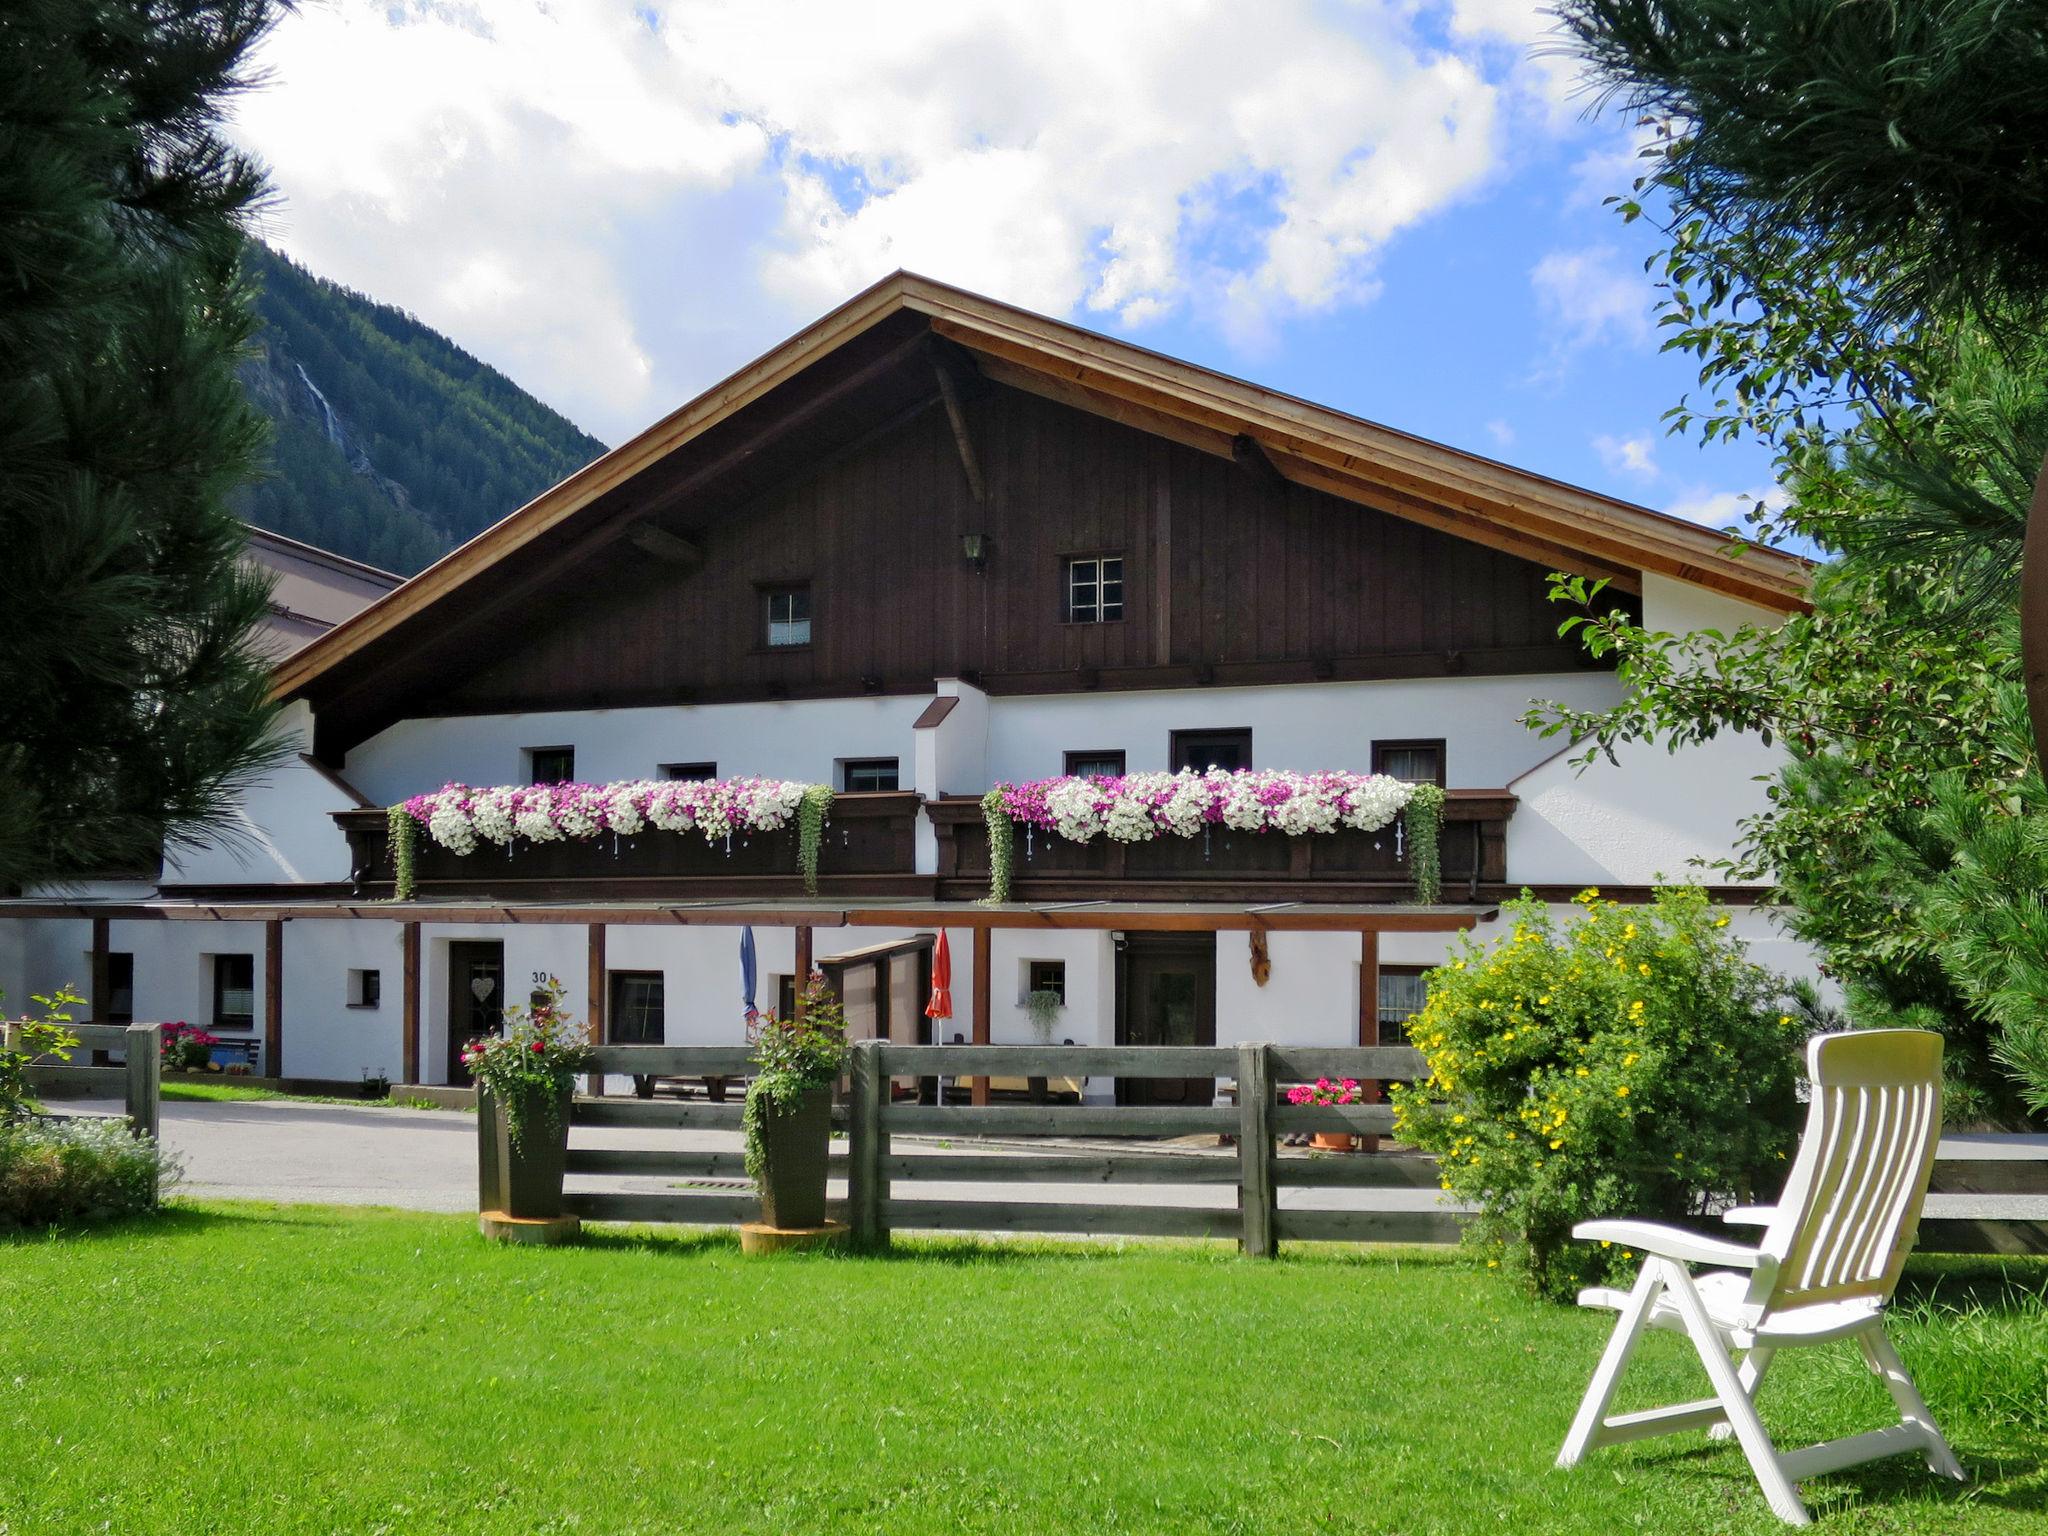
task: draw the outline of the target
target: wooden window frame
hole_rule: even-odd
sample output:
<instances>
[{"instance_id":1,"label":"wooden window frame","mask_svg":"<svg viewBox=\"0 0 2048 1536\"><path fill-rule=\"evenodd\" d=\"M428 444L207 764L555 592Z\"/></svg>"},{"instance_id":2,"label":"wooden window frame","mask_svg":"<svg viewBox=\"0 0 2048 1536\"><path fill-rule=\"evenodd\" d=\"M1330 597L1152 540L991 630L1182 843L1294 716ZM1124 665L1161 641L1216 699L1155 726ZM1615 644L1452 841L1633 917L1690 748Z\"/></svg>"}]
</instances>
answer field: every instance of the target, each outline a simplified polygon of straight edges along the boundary
<instances>
[{"instance_id":1,"label":"wooden window frame","mask_svg":"<svg viewBox=\"0 0 2048 1536\"><path fill-rule=\"evenodd\" d=\"M673 782L700 782L718 779L717 763L713 761L663 763L658 765L658 771L663 780ZM705 773L682 773L677 770L706 769Z\"/></svg>"},{"instance_id":2,"label":"wooden window frame","mask_svg":"<svg viewBox=\"0 0 2048 1536\"><path fill-rule=\"evenodd\" d=\"M666 976L663 970L608 970L606 980L606 1032L608 1042L622 1044L666 1044ZM651 980L659 986L661 995L660 1038L651 1040L639 1035L630 1040L622 1039L617 1032L617 1024L626 1016L622 1000L625 985L643 983Z\"/></svg>"},{"instance_id":3,"label":"wooden window frame","mask_svg":"<svg viewBox=\"0 0 2048 1536\"><path fill-rule=\"evenodd\" d=\"M842 793L887 793L900 791L902 774L900 757L869 757L844 759L839 760L839 774ZM896 788L892 790L856 790L851 787L851 779L855 770L876 768L883 764L891 765L896 781Z\"/></svg>"},{"instance_id":4,"label":"wooden window frame","mask_svg":"<svg viewBox=\"0 0 2048 1536\"><path fill-rule=\"evenodd\" d=\"M1126 752L1121 749L1067 750L1063 755L1063 772L1068 777L1078 776L1076 763L1088 760L1114 759L1116 766L1112 776L1120 777L1128 773Z\"/></svg>"},{"instance_id":5,"label":"wooden window frame","mask_svg":"<svg viewBox=\"0 0 2048 1536\"><path fill-rule=\"evenodd\" d=\"M1447 788L1447 742L1445 738L1397 738L1372 741L1370 753L1370 771L1376 774L1384 771L1382 765L1386 755L1395 751L1434 750L1436 754L1437 771L1434 783L1440 788Z\"/></svg>"},{"instance_id":6,"label":"wooden window frame","mask_svg":"<svg viewBox=\"0 0 2048 1536\"><path fill-rule=\"evenodd\" d=\"M255 1029L256 1011L255 957L253 953L218 952L211 955L211 999L210 1030L226 1032L251 1032ZM250 1011L245 1015L224 1013L222 1006L224 992L231 989L223 985L223 964L226 960L247 962L250 980L246 989L250 998ZM240 1023L227 1022L231 1019L242 1019Z\"/></svg>"},{"instance_id":7,"label":"wooden window frame","mask_svg":"<svg viewBox=\"0 0 2048 1536\"><path fill-rule=\"evenodd\" d=\"M533 785L574 782L576 773L576 750L573 744L528 747L521 750L525 764L527 784ZM569 769L563 777L543 779L539 777L541 759L566 754Z\"/></svg>"},{"instance_id":8,"label":"wooden window frame","mask_svg":"<svg viewBox=\"0 0 2048 1536\"><path fill-rule=\"evenodd\" d=\"M755 581L760 626L756 633L756 651L779 655L806 652L814 646L818 624L818 606L815 586L810 577ZM772 603L777 596L802 593L806 601L806 638L800 642L778 643L773 640Z\"/></svg>"},{"instance_id":9,"label":"wooden window frame","mask_svg":"<svg viewBox=\"0 0 2048 1536\"><path fill-rule=\"evenodd\" d=\"M1383 964L1377 969L1381 986L1389 976L1416 976L1425 977L1438 967L1426 965L1404 964ZM1384 1002L1377 996L1374 1001L1375 1011L1375 1023L1382 1044L1388 1044L1384 1032L1389 1026L1384 1016ZM1413 1044L1408 1038L1407 1020L1398 1021L1397 1027L1401 1029L1404 1043ZM1409 1020L1416 1016L1410 1015Z\"/></svg>"},{"instance_id":10,"label":"wooden window frame","mask_svg":"<svg viewBox=\"0 0 2048 1536\"><path fill-rule=\"evenodd\" d=\"M1121 549L1067 554L1060 558L1060 614L1062 624L1091 626L1123 623L1129 610L1128 558ZM1073 599L1075 566L1092 563L1096 568L1094 580L1095 598L1093 617L1077 618ZM1105 614L1102 590L1105 579L1100 567L1111 560L1117 563L1116 583L1119 591L1114 618Z\"/></svg>"},{"instance_id":11,"label":"wooden window frame","mask_svg":"<svg viewBox=\"0 0 2048 1536\"><path fill-rule=\"evenodd\" d=\"M1066 962L1062 959L1026 959L1024 992L1027 997L1037 990L1052 990L1058 993L1064 1005L1067 1000L1066 984L1067 980ZM1057 968L1057 984L1043 989L1037 985L1037 973L1041 967Z\"/></svg>"},{"instance_id":12,"label":"wooden window frame","mask_svg":"<svg viewBox=\"0 0 2048 1536\"><path fill-rule=\"evenodd\" d=\"M1177 772L1181 770L1183 745L1189 741L1206 738L1243 737L1245 762L1240 766L1248 770L1255 765L1253 729L1248 727L1219 727L1215 728L1192 728L1171 730L1169 734L1169 771Z\"/></svg>"}]
</instances>

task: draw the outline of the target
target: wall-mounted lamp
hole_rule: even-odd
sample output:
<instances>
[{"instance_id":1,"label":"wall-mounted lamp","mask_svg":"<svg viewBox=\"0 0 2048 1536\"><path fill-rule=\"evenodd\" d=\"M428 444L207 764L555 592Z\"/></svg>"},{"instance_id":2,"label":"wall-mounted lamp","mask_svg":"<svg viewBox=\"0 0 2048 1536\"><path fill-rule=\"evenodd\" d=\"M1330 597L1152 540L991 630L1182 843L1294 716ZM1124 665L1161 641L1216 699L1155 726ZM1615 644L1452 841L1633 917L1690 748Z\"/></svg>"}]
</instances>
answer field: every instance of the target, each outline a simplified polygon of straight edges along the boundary
<instances>
[{"instance_id":1,"label":"wall-mounted lamp","mask_svg":"<svg viewBox=\"0 0 2048 1536\"><path fill-rule=\"evenodd\" d=\"M984 569L987 561L989 540L983 533L966 533L961 536L961 547L963 555L970 567L978 572Z\"/></svg>"}]
</instances>

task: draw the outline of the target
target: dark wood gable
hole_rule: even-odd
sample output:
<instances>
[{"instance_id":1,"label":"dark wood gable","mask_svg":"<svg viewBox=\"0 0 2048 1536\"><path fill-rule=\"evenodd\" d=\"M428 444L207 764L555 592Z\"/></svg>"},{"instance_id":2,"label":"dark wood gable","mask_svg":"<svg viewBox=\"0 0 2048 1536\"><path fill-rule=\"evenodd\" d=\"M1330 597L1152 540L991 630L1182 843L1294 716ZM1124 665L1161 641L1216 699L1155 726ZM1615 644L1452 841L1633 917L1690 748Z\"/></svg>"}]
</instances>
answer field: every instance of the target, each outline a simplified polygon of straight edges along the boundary
<instances>
[{"instance_id":1,"label":"dark wood gable","mask_svg":"<svg viewBox=\"0 0 2048 1536\"><path fill-rule=\"evenodd\" d=\"M994 693L1572 669L1582 663L1576 645L1558 640L1543 567L1278 478L1253 454L1235 463L1019 390L982 382L959 398L967 456L938 393L899 412L877 435L784 467L788 477L741 504L677 508L650 549L634 542L584 579L559 581L524 606L518 637L416 701L418 714L931 690L935 676L970 675ZM1125 610L1119 623L1062 622L1065 559L1108 554L1123 558ZM765 645L765 591L786 582L809 586L813 641L800 651ZM979 570L962 553L963 534L987 540Z\"/></svg>"}]
</instances>

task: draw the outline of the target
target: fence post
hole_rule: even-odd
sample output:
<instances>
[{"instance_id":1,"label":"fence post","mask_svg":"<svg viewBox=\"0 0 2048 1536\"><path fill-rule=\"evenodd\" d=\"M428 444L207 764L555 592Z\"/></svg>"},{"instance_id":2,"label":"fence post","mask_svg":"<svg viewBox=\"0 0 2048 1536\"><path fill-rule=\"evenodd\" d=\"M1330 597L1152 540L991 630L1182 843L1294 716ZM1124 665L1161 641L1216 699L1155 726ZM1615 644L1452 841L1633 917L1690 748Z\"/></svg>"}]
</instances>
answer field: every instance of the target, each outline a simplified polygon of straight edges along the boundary
<instances>
[{"instance_id":1,"label":"fence post","mask_svg":"<svg viewBox=\"0 0 2048 1536\"><path fill-rule=\"evenodd\" d=\"M882 1125L882 1110L890 1081L883 1058L885 1044L877 1039L855 1042L850 1069L849 1162L849 1213L853 1239L862 1246L887 1243L887 1231L883 1216L886 1187L883 1171L886 1140Z\"/></svg>"},{"instance_id":2,"label":"fence post","mask_svg":"<svg viewBox=\"0 0 2048 1536\"><path fill-rule=\"evenodd\" d=\"M1239 1193L1242 1221L1241 1249L1246 1257L1273 1257L1278 1249L1274 1236L1274 1197L1272 1175L1272 1116L1273 1092L1268 1047L1261 1042L1238 1046L1237 1094L1239 1113Z\"/></svg>"},{"instance_id":3,"label":"fence post","mask_svg":"<svg viewBox=\"0 0 2048 1536\"><path fill-rule=\"evenodd\" d=\"M159 1109L161 1080L160 1023L139 1023L126 1026L124 1042L126 1065L126 1113L132 1129L155 1140L159 1135Z\"/></svg>"}]
</instances>

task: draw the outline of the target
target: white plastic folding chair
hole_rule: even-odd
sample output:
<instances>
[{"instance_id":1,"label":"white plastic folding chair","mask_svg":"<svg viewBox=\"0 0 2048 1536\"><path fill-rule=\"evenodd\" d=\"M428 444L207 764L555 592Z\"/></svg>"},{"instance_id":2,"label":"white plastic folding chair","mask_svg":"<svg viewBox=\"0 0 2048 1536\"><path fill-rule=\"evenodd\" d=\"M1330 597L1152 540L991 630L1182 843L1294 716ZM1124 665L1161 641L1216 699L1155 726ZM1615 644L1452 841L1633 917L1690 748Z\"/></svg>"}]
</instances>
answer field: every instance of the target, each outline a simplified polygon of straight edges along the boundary
<instances>
[{"instance_id":1,"label":"white plastic folding chair","mask_svg":"<svg viewBox=\"0 0 2048 1536\"><path fill-rule=\"evenodd\" d=\"M1621 1314L1556 1462L1570 1468L1596 1446L1700 1428L1738 1440L1772 1509L1789 1524L1809 1523L1795 1484L1803 1479L1907 1451L1922 1453L1931 1472L1968 1480L1883 1329L1883 1314L1915 1238L1940 1131L1940 1036L1922 1030L1874 1030L1817 1036L1807 1049L1812 1092L1806 1128L1779 1205L1728 1210L1725 1221L1765 1228L1755 1248L1651 1222L1606 1219L1576 1225L1573 1236L1622 1246L1646 1256L1633 1289L1589 1288L1577 1300ZM1870 1370L1883 1379L1901 1415L1899 1424L1785 1453L1774 1448L1753 1401L1772 1358L1783 1349L1850 1338L1857 1340ZM1688 1334L1715 1391L1708 1399L1610 1417L1607 1411L1620 1377L1647 1326ZM1695 1277L1688 1264L1719 1266Z\"/></svg>"}]
</instances>

